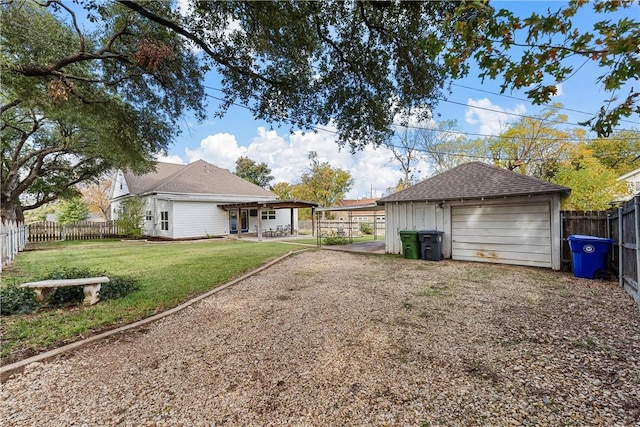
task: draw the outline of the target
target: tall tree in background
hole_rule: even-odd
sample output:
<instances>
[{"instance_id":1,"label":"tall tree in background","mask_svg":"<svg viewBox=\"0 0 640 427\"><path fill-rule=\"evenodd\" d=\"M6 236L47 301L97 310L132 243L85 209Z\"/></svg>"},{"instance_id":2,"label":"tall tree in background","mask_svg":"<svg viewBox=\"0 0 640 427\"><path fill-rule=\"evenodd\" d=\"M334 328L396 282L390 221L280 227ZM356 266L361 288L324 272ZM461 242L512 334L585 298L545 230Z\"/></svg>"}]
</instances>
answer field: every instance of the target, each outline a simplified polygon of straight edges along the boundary
<instances>
[{"instance_id":1,"label":"tall tree in background","mask_svg":"<svg viewBox=\"0 0 640 427\"><path fill-rule=\"evenodd\" d=\"M524 174L541 178L549 175L548 169L554 167L557 161L563 158L574 135L567 131L561 129L566 120L566 116L559 113L558 109L559 105L554 105L535 117L525 117L510 126L496 138L486 140L487 148L495 165L501 167Z\"/></svg>"},{"instance_id":2,"label":"tall tree in background","mask_svg":"<svg viewBox=\"0 0 640 427\"><path fill-rule=\"evenodd\" d=\"M619 175L612 169L602 164L594 155L593 151L588 148L586 144L581 143L571 147L568 160L560 165L551 180L558 184L572 188L571 196L562 202L562 208L569 210L605 210L611 208L611 203L627 195L629 191L626 182L616 180Z\"/></svg>"},{"instance_id":3,"label":"tall tree in background","mask_svg":"<svg viewBox=\"0 0 640 427\"><path fill-rule=\"evenodd\" d=\"M292 193L298 199L318 202L323 207L333 206L337 204L353 186L353 179L348 172L338 168L332 168L328 162L320 162L316 152L310 152L308 156L310 164L307 170L301 175L299 184L294 185Z\"/></svg>"},{"instance_id":4,"label":"tall tree in background","mask_svg":"<svg viewBox=\"0 0 640 427\"><path fill-rule=\"evenodd\" d=\"M432 175L438 174L464 163L475 161L485 156L483 144L479 141L475 140L468 140L465 135L459 132L458 126L456 120L445 120L437 123L432 129L423 129L419 130L419 135L421 142L420 146L424 153L425 159L430 163Z\"/></svg>"},{"instance_id":5,"label":"tall tree in background","mask_svg":"<svg viewBox=\"0 0 640 427\"><path fill-rule=\"evenodd\" d=\"M98 215L105 220L110 220L110 198L112 183L111 179L103 178L96 182L90 182L82 186L80 190L83 199L87 204L89 208L89 213L92 214Z\"/></svg>"},{"instance_id":6,"label":"tall tree in background","mask_svg":"<svg viewBox=\"0 0 640 427\"><path fill-rule=\"evenodd\" d=\"M267 188L274 177L270 175L271 170L266 163L262 162L258 164L253 160L247 157L241 156L236 161L236 169L234 173L238 176L263 188Z\"/></svg>"},{"instance_id":7,"label":"tall tree in background","mask_svg":"<svg viewBox=\"0 0 640 427\"><path fill-rule=\"evenodd\" d=\"M403 177L396 186L396 192L409 187L417 182L416 172L422 172L414 170L418 161L424 156L420 149L420 140L417 131L405 128L396 134L386 146L391 152L393 156L392 160L396 160L400 167Z\"/></svg>"},{"instance_id":8,"label":"tall tree in background","mask_svg":"<svg viewBox=\"0 0 640 427\"><path fill-rule=\"evenodd\" d=\"M593 156L598 159L600 163L615 171L618 175L622 175L636 169L640 168L640 131L636 130L624 130L613 133L610 138L598 138L591 141L587 144L588 148L593 151Z\"/></svg>"},{"instance_id":9,"label":"tall tree in background","mask_svg":"<svg viewBox=\"0 0 640 427\"><path fill-rule=\"evenodd\" d=\"M80 196L76 196L69 199L63 200L57 215L58 222L63 225L87 220L89 216L89 208L85 201Z\"/></svg>"},{"instance_id":10,"label":"tall tree in background","mask_svg":"<svg viewBox=\"0 0 640 427\"><path fill-rule=\"evenodd\" d=\"M187 108L203 114L202 70L183 38L174 32L116 4L98 5L92 2L85 4L91 13L89 18L98 28L84 32L74 11L61 2L3 2L0 17L2 40L0 53L2 170L0 199L2 217L22 220L24 210L34 209L60 197L69 198L77 194L76 185L94 179L115 166L144 172L152 167L154 157L167 148L176 132L178 119ZM158 13L180 19L164 2L157 2L147 5Z\"/></svg>"},{"instance_id":11,"label":"tall tree in background","mask_svg":"<svg viewBox=\"0 0 640 427\"><path fill-rule=\"evenodd\" d=\"M270 190L277 195L279 200L290 200L295 198L294 193L294 186L286 182L278 182L272 186L271 186Z\"/></svg>"}]
</instances>

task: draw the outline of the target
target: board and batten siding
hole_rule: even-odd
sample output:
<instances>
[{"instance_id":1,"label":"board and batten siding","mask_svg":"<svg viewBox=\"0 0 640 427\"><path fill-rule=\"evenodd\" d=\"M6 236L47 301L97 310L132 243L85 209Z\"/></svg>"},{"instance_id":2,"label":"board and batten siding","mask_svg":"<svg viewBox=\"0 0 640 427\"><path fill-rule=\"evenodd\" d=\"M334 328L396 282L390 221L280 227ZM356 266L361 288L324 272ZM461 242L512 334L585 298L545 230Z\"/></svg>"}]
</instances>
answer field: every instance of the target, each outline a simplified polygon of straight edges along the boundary
<instances>
[{"instance_id":1,"label":"board and batten siding","mask_svg":"<svg viewBox=\"0 0 640 427\"><path fill-rule=\"evenodd\" d=\"M551 205L547 203L504 205L454 206L451 212L452 258L458 260L501 263L552 268Z\"/></svg>"},{"instance_id":2,"label":"board and batten siding","mask_svg":"<svg viewBox=\"0 0 640 427\"><path fill-rule=\"evenodd\" d=\"M438 204L422 202L406 203L392 203L385 203L385 212L386 230L385 237L386 253L402 254L402 243L400 239L400 230L438 230L445 231L447 225L449 221L449 206L440 207ZM442 248L444 257L446 258L450 257L450 241L444 239Z\"/></svg>"}]
</instances>

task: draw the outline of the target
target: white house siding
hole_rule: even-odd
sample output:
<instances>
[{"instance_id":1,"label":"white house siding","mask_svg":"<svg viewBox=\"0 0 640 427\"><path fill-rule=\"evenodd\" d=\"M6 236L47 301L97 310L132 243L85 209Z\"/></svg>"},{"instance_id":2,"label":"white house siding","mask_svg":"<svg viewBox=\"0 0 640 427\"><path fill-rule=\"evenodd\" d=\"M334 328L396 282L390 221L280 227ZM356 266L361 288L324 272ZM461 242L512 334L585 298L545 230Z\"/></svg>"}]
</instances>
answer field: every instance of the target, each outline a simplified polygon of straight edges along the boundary
<instances>
[{"instance_id":1,"label":"white house siding","mask_svg":"<svg viewBox=\"0 0 640 427\"><path fill-rule=\"evenodd\" d=\"M224 235L228 233L228 217L227 212L217 207L217 205L209 202L187 202L173 201L173 214L174 218L179 218L179 221L174 221L173 236L174 239Z\"/></svg>"},{"instance_id":2,"label":"white house siding","mask_svg":"<svg viewBox=\"0 0 640 427\"><path fill-rule=\"evenodd\" d=\"M507 205L480 205L458 206L452 207L451 216L452 258L458 260L462 260L482 262L491 262L552 268L552 262L550 202L542 203Z\"/></svg>"},{"instance_id":3,"label":"white house siding","mask_svg":"<svg viewBox=\"0 0 640 427\"><path fill-rule=\"evenodd\" d=\"M171 201L149 197L147 203L154 207L152 209L154 220L153 228L148 235L152 237L174 238L173 234L174 230L175 218L173 204ZM165 211L168 212L168 230L161 230L161 212Z\"/></svg>"}]
</instances>

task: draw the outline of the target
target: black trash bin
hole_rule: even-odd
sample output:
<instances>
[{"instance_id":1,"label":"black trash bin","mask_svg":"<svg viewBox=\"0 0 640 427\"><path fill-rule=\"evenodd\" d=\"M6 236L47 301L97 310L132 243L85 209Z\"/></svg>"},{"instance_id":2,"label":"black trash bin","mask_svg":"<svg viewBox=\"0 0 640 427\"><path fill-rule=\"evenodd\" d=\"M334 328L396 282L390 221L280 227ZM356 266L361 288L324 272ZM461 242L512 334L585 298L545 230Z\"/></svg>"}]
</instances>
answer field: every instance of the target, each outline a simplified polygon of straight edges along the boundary
<instances>
[{"instance_id":1,"label":"black trash bin","mask_svg":"<svg viewBox=\"0 0 640 427\"><path fill-rule=\"evenodd\" d=\"M443 231L435 230L420 230L418 232L421 248L421 257L423 260L440 261L442 258L442 251Z\"/></svg>"}]
</instances>

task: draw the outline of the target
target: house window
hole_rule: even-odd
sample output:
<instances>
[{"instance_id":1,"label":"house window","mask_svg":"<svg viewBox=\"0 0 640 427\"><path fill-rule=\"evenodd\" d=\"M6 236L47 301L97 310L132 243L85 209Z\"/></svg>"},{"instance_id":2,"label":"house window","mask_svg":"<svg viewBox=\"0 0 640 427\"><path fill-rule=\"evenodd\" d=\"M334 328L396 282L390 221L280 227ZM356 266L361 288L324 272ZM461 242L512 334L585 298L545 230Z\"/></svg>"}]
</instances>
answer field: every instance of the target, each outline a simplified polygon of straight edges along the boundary
<instances>
[{"instance_id":1,"label":"house window","mask_svg":"<svg viewBox=\"0 0 640 427\"><path fill-rule=\"evenodd\" d=\"M262 213L262 218L263 220L270 219L276 219L276 211L274 210L263 210Z\"/></svg>"},{"instance_id":2,"label":"house window","mask_svg":"<svg viewBox=\"0 0 640 427\"><path fill-rule=\"evenodd\" d=\"M145 219L146 221L150 221L154 218L152 216L152 212L151 210L147 210L145 215Z\"/></svg>"},{"instance_id":3,"label":"house window","mask_svg":"<svg viewBox=\"0 0 640 427\"><path fill-rule=\"evenodd\" d=\"M169 231L169 218L168 211L162 211L161 214L161 222L160 220L161 230Z\"/></svg>"}]
</instances>

